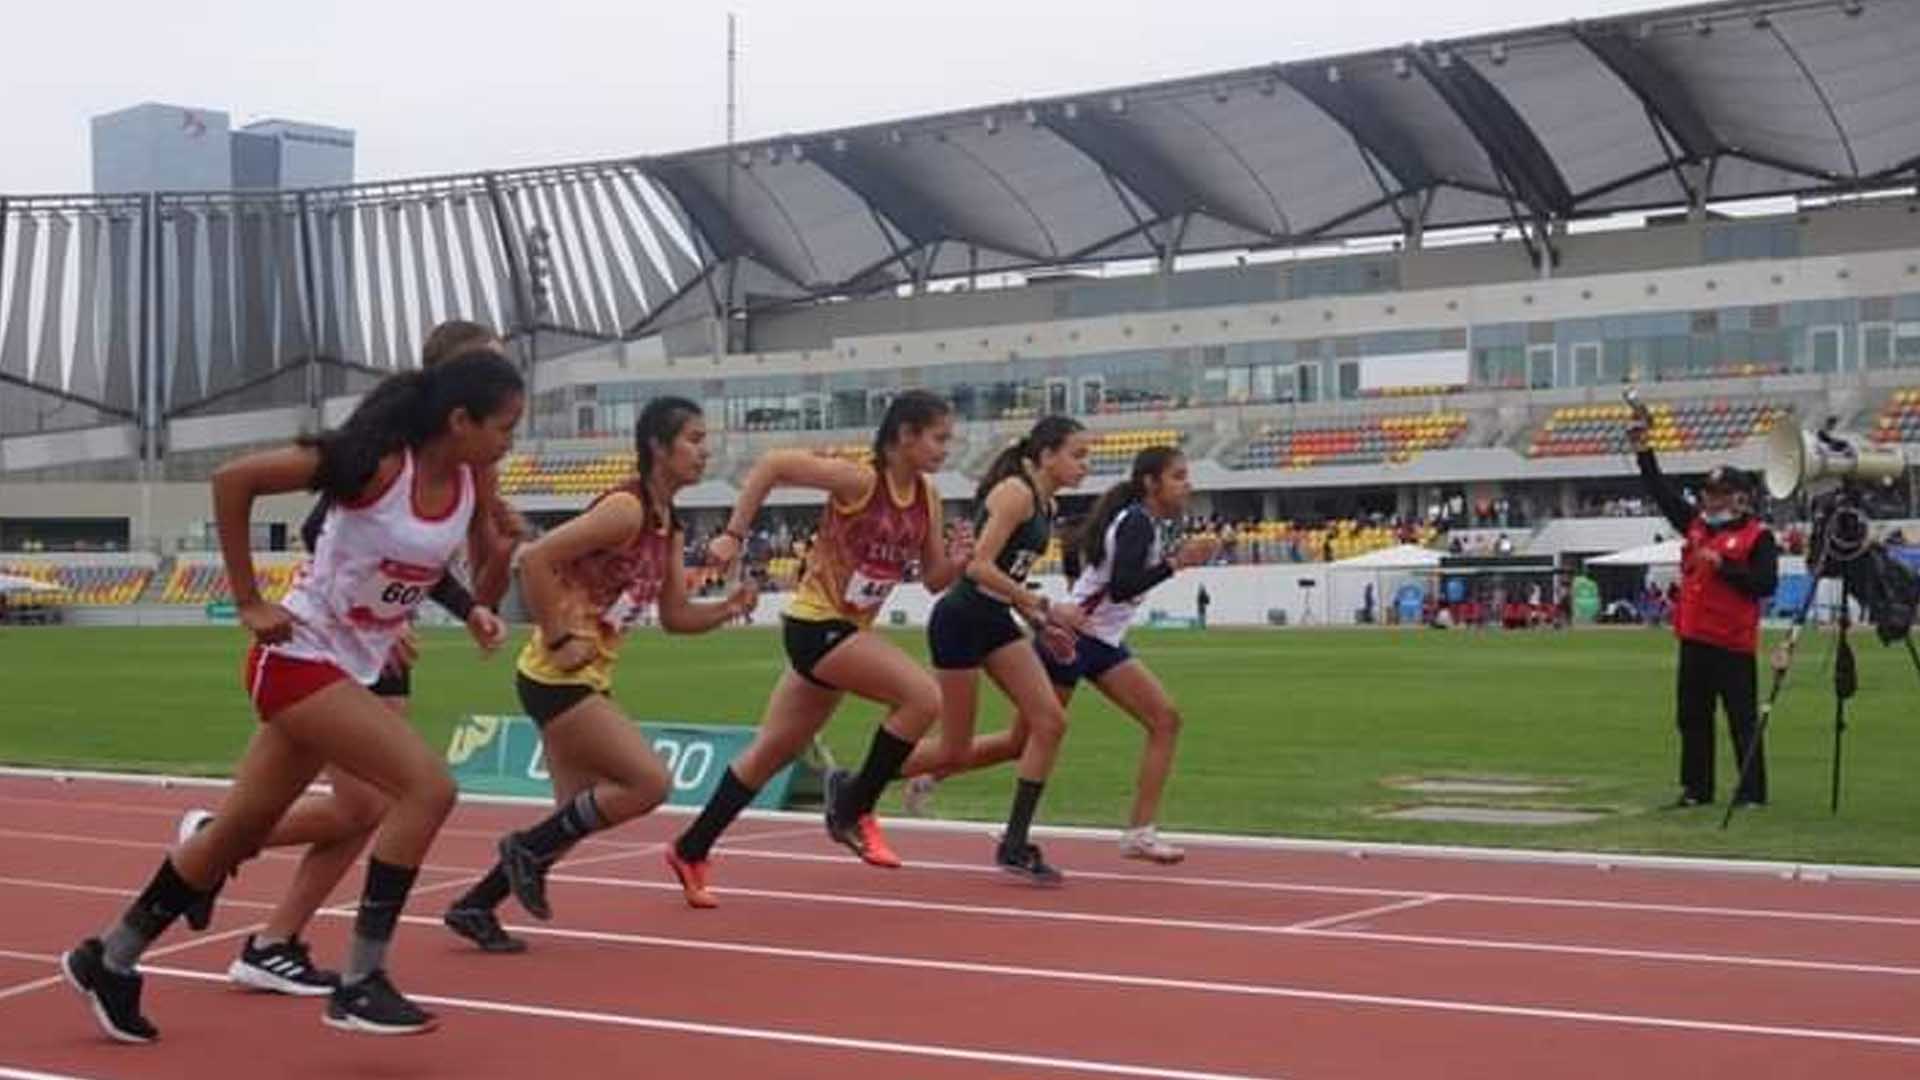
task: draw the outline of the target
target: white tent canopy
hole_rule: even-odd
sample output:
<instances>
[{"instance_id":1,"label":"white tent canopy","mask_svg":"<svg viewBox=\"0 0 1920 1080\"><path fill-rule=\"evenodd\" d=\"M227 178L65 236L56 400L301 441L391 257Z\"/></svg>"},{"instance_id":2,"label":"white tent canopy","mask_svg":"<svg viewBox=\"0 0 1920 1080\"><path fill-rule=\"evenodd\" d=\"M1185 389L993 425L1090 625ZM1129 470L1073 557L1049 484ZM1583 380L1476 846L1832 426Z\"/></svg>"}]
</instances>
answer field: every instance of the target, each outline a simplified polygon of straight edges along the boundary
<instances>
[{"instance_id":1,"label":"white tent canopy","mask_svg":"<svg viewBox=\"0 0 1920 1080\"><path fill-rule=\"evenodd\" d=\"M19 592L60 592L65 590L60 586L22 576L0 573L0 594Z\"/></svg>"},{"instance_id":2,"label":"white tent canopy","mask_svg":"<svg viewBox=\"0 0 1920 1080\"><path fill-rule=\"evenodd\" d=\"M1402 544L1342 560L1333 564L1333 569L1375 571L1414 570L1438 567L1441 562L1441 553L1411 544Z\"/></svg>"},{"instance_id":3,"label":"white tent canopy","mask_svg":"<svg viewBox=\"0 0 1920 1080\"><path fill-rule=\"evenodd\" d=\"M1603 556L1587 560L1587 565L1614 566L1633 566L1637 565L1652 566L1677 565L1680 561L1682 542L1677 538L1650 544L1632 547Z\"/></svg>"}]
</instances>

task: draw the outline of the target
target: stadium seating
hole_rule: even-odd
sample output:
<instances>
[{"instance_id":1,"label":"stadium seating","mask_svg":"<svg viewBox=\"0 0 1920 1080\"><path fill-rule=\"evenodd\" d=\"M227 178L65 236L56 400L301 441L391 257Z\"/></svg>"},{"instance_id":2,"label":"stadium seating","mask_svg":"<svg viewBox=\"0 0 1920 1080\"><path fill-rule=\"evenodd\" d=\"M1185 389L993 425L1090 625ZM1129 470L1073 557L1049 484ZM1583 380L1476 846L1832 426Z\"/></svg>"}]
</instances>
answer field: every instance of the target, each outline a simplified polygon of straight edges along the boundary
<instances>
[{"instance_id":1,"label":"stadium seating","mask_svg":"<svg viewBox=\"0 0 1920 1080\"><path fill-rule=\"evenodd\" d=\"M870 445L858 443L813 446L808 448L816 455L854 462L860 464L869 464L873 459L872 449Z\"/></svg>"},{"instance_id":2,"label":"stadium seating","mask_svg":"<svg viewBox=\"0 0 1920 1080\"><path fill-rule=\"evenodd\" d=\"M162 592L161 602L169 604L203 604L217 602L232 602L232 593L223 565L211 562L189 563L182 562L175 565ZM266 600L277 602L287 593L301 564L297 562L256 563L256 573L263 596Z\"/></svg>"},{"instance_id":3,"label":"stadium seating","mask_svg":"<svg viewBox=\"0 0 1920 1080\"><path fill-rule=\"evenodd\" d=\"M64 590L62 602L73 604L118 606L134 603L144 590L154 571L144 566L65 565L35 561L30 563L0 565L0 572L45 582L52 588Z\"/></svg>"},{"instance_id":4,"label":"stadium seating","mask_svg":"<svg viewBox=\"0 0 1920 1080\"><path fill-rule=\"evenodd\" d=\"M499 474L500 490L506 495L525 494L594 495L625 480L632 474L634 466L632 453L622 451L610 453L579 452L515 453L503 460Z\"/></svg>"},{"instance_id":5,"label":"stadium seating","mask_svg":"<svg viewBox=\"0 0 1920 1080\"><path fill-rule=\"evenodd\" d=\"M1878 415L1869 434L1872 441L1879 444L1908 443L1920 443L1920 388L1895 391Z\"/></svg>"},{"instance_id":6,"label":"stadium seating","mask_svg":"<svg viewBox=\"0 0 1920 1080\"><path fill-rule=\"evenodd\" d=\"M1777 422L1791 412L1788 406L1762 402L1721 402L1680 404L1658 403L1650 405L1653 418L1648 445L1657 452L1701 452L1727 450L1770 431ZM1632 413L1626 404L1564 407L1553 412L1532 437L1527 450L1529 457L1555 457L1624 454L1631 453L1625 433Z\"/></svg>"},{"instance_id":7,"label":"stadium seating","mask_svg":"<svg viewBox=\"0 0 1920 1080\"><path fill-rule=\"evenodd\" d=\"M1248 443L1232 467L1245 469L1262 468L1297 469L1323 465L1357 465L1407 462L1425 450L1449 448L1457 443L1468 427L1464 414L1453 412L1400 414L1359 420L1322 422L1297 426L1267 426Z\"/></svg>"},{"instance_id":8,"label":"stadium seating","mask_svg":"<svg viewBox=\"0 0 1920 1080\"><path fill-rule=\"evenodd\" d=\"M1155 446L1182 446L1186 435L1174 429L1128 429L1095 432L1090 459L1091 470L1096 473L1127 472L1131 467L1133 458L1140 450Z\"/></svg>"}]
</instances>

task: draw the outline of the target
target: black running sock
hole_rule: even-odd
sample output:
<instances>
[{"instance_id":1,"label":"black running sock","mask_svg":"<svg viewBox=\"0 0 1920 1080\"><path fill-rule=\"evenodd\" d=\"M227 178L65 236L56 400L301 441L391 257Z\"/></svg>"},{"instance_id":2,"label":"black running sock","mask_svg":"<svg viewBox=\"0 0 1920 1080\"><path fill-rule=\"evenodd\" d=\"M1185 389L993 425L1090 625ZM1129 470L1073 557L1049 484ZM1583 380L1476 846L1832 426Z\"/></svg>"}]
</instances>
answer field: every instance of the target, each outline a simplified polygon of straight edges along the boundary
<instances>
[{"instance_id":1,"label":"black running sock","mask_svg":"<svg viewBox=\"0 0 1920 1080\"><path fill-rule=\"evenodd\" d=\"M714 793L695 821L675 842L676 853L686 862L704 861L721 834L752 801L759 791L741 781L730 766L724 773Z\"/></svg>"},{"instance_id":2,"label":"black running sock","mask_svg":"<svg viewBox=\"0 0 1920 1080\"><path fill-rule=\"evenodd\" d=\"M551 815L533 827L520 834L520 842L544 864L550 863L585 836L606 827L607 822L600 812L592 788L581 791Z\"/></svg>"},{"instance_id":3,"label":"black running sock","mask_svg":"<svg viewBox=\"0 0 1920 1080\"><path fill-rule=\"evenodd\" d=\"M841 789L841 804L830 808L835 821L843 824L850 823L871 812L888 782L899 774L900 769L916 745L914 741L904 740L894 735L882 726L876 730L867 756L858 774Z\"/></svg>"},{"instance_id":4,"label":"black running sock","mask_svg":"<svg viewBox=\"0 0 1920 1080\"><path fill-rule=\"evenodd\" d=\"M1020 778L1017 782L1015 797L1002 842L1002 851L1020 852L1028 845L1030 827L1044 788L1044 782Z\"/></svg>"},{"instance_id":5,"label":"black running sock","mask_svg":"<svg viewBox=\"0 0 1920 1080\"><path fill-rule=\"evenodd\" d=\"M342 976L345 983L356 983L382 968L387 949L409 894L418 875L418 868L397 866L373 857L369 861L363 894L355 921L347 970Z\"/></svg>"},{"instance_id":6,"label":"black running sock","mask_svg":"<svg viewBox=\"0 0 1920 1080\"><path fill-rule=\"evenodd\" d=\"M150 882L117 923L102 935L105 967L121 975L133 971L142 953L202 894L180 876L170 857L163 860Z\"/></svg>"}]
</instances>

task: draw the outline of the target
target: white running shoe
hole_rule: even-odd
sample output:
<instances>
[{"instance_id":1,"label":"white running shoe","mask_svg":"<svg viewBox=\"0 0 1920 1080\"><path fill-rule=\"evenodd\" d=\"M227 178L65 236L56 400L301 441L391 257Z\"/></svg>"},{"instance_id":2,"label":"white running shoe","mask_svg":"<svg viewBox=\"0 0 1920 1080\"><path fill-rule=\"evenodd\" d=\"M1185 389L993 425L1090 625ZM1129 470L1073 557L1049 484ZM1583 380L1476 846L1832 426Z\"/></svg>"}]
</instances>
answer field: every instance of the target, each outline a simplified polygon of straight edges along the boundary
<instances>
[{"instance_id":1,"label":"white running shoe","mask_svg":"<svg viewBox=\"0 0 1920 1080\"><path fill-rule=\"evenodd\" d=\"M1125 830L1122 835L1120 846L1122 857L1136 859L1163 865L1171 865L1181 862L1185 856L1184 850L1161 839L1154 824Z\"/></svg>"},{"instance_id":2,"label":"white running shoe","mask_svg":"<svg viewBox=\"0 0 1920 1080\"><path fill-rule=\"evenodd\" d=\"M904 787L903 796L904 809L912 816L924 818L933 816L933 798L938 782L933 776L923 774L909 779Z\"/></svg>"},{"instance_id":3,"label":"white running shoe","mask_svg":"<svg viewBox=\"0 0 1920 1080\"><path fill-rule=\"evenodd\" d=\"M186 811L179 820L176 832L176 844L184 844L199 831L207 826L214 819L214 814L207 809L194 808Z\"/></svg>"}]
</instances>

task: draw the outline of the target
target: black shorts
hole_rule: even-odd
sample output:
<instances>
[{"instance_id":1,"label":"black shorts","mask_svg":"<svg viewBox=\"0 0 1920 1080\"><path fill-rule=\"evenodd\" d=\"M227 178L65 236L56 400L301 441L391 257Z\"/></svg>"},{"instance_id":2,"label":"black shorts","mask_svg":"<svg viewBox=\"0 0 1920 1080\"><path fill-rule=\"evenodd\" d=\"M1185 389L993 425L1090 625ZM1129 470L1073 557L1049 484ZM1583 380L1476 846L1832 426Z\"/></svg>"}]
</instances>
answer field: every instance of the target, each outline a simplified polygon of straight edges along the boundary
<instances>
[{"instance_id":1,"label":"black shorts","mask_svg":"<svg viewBox=\"0 0 1920 1080\"><path fill-rule=\"evenodd\" d=\"M1025 636L1009 606L976 594L958 593L949 591L935 604L928 625L928 640L934 668L944 670L968 670L981 667L987 656L1008 644L1020 641Z\"/></svg>"},{"instance_id":2,"label":"black shorts","mask_svg":"<svg viewBox=\"0 0 1920 1080\"><path fill-rule=\"evenodd\" d=\"M516 672L516 689L523 709L542 730L551 721L598 691L589 686L578 684L549 684L530 678L523 673Z\"/></svg>"},{"instance_id":3,"label":"black shorts","mask_svg":"<svg viewBox=\"0 0 1920 1080\"><path fill-rule=\"evenodd\" d=\"M1124 643L1116 646L1083 634L1075 634L1075 654L1071 662L1063 664L1036 639L1036 648L1052 682L1058 687L1071 688L1081 680L1096 681L1110 671L1133 658Z\"/></svg>"},{"instance_id":4,"label":"black shorts","mask_svg":"<svg viewBox=\"0 0 1920 1080\"><path fill-rule=\"evenodd\" d=\"M409 667L390 665L383 669L379 677L367 687L370 692L377 696L385 698L408 698L411 693L411 675Z\"/></svg>"},{"instance_id":5,"label":"black shorts","mask_svg":"<svg viewBox=\"0 0 1920 1080\"><path fill-rule=\"evenodd\" d=\"M841 690L813 674L815 667L833 650L860 632L860 627L848 620L809 620L783 616L783 643L791 668L804 679L824 689Z\"/></svg>"}]
</instances>

